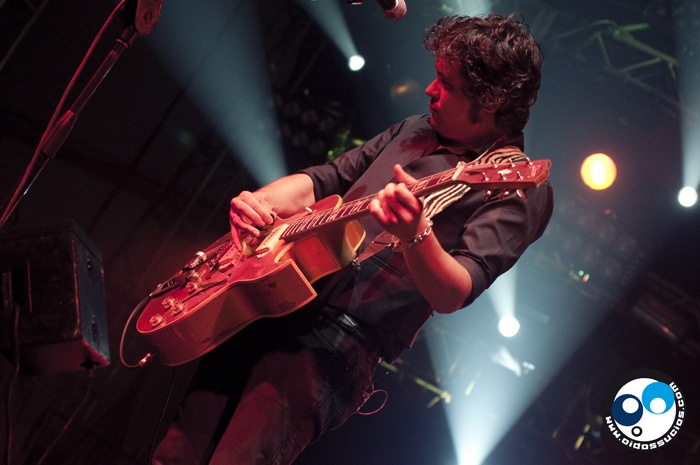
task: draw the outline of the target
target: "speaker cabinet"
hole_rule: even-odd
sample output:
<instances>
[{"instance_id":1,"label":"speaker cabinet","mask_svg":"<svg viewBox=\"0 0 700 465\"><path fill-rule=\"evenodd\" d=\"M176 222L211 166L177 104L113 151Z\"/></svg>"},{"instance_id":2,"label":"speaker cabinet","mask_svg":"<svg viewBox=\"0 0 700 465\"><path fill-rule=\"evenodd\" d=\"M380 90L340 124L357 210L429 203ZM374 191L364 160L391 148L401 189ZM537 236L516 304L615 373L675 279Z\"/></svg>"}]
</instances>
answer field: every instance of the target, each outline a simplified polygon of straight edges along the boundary
<instances>
[{"instance_id":1,"label":"speaker cabinet","mask_svg":"<svg viewBox=\"0 0 700 465\"><path fill-rule=\"evenodd\" d=\"M0 348L11 362L17 347L23 371L35 374L48 374L79 370L89 367L107 366L110 360L101 256L96 247L74 222L65 224L4 233L0 237L0 289L2 300L0 311Z\"/></svg>"}]
</instances>

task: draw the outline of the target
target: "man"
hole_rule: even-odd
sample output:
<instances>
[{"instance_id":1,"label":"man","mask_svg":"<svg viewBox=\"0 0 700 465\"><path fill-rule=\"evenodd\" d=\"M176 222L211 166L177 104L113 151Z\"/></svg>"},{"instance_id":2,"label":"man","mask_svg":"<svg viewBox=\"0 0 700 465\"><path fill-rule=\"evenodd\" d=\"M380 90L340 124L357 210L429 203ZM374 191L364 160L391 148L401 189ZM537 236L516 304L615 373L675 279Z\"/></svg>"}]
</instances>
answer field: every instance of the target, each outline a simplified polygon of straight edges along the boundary
<instances>
[{"instance_id":1,"label":"man","mask_svg":"<svg viewBox=\"0 0 700 465\"><path fill-rule=\"evenodd\" d=\"M489 195L468 189L440 191L424 199L415 197L405 183L454 167L459 161L478 162L523 159L523 130L539 89L542 58L540 48L521 21L493 14L484 18L452 17L442 18L426 35L422 45L435 56L436 79L425 89L430 101L430 115L410 117L326 165L312 167L280 179L254 192L243 192L231 201L230 218L233 242L240 249L242 236L257 236L278 217L288 217L335 193L349 201L377 193L361 223L367 235L355 264L314 283L320 295L310 304L286 317L260 320L205 356L176 420L153 457L156 464L289 464L324 432L339 426L361 407L372 392L372 372L381 358L391 362L413 343L415 336L433 312L452 313L468 305L515 263L527 247L542 234L553 210L552 190L548 182L526 192L526 201L514 193L496 191Z\"/></svg>"}]
</instances>

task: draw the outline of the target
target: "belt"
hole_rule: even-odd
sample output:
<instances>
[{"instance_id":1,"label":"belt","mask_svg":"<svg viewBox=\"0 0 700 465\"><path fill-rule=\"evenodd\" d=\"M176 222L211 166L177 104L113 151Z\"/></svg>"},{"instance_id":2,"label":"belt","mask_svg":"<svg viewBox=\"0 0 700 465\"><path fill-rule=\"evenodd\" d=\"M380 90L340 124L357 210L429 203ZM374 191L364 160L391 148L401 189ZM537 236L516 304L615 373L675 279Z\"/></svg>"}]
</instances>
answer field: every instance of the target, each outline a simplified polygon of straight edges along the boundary
<instances>
[{"instance_id":1,"label":"belt","mask_svg":"<svg viewBox=\"0 0 700 465\"><path fill-rule=\"evenodd\" d=\"M327 306L323 306L320 312L321 316L341 327L346 334L362 344L367 349L372 352L376 352L378 347L377 338L371 336L371 331L364 327L348 314L336 308Z\"/></svg>"}]
</instances>

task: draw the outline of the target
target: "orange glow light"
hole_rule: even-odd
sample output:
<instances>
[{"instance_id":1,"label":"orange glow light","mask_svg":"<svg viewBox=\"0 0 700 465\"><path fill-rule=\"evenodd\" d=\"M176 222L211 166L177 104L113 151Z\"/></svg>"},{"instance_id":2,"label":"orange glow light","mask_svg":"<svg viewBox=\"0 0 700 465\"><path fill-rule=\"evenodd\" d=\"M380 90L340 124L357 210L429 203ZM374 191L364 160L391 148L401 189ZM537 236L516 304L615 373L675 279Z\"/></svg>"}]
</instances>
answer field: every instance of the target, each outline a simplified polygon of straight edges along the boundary
<instances>
[{"instance_id":1,"label":"orange glow light","mask_svg":"<svg viewBox=\"0 0 700 465\"><path fill-rule=\"evenodd\" d=\"M602 190L611 186L616 179L617 171L615 163L608 155L601 153L595 153L587 157L582 164L580 172L583 182L592 189L597 190Z\"/></svg>"}]
</instances>

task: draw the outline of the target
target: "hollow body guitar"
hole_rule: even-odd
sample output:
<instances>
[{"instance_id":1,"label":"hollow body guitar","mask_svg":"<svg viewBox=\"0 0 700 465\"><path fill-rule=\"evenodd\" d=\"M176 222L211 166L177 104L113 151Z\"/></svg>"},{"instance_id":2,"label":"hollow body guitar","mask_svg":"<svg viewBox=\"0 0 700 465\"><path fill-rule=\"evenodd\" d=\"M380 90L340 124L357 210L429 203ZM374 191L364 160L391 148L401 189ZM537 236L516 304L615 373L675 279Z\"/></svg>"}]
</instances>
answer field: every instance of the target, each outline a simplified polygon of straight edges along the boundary
<instances>
[{"instance_id":1,"label":"hollow body guitar","mask_svg":"<svg viewBox=\"0 0 700 465\"><path fill-rule=\"evenodd\" d=\"M136 324L137 331L153 346L162 362L169 367L186 363L208 352L259 318L284 316L302 307L316 297L312 284L319 279L346 266L353 260L366 234L356 219L367 213L373 195L345 203L337 196L331 196L314 204L303 212L286 219L278 218L257 237L243 237L243 251L238 251L227 234L202 251L171 278L155 287ZM406 185L413 194L420 197L458 183L465 183L473 189L492 190L512 190L536 187L549 176L550 160L527 161L484 165L471 165L462 162L456 167Z\"/></svg>"}]
</instances>

